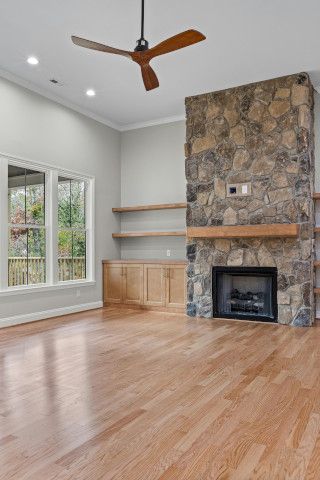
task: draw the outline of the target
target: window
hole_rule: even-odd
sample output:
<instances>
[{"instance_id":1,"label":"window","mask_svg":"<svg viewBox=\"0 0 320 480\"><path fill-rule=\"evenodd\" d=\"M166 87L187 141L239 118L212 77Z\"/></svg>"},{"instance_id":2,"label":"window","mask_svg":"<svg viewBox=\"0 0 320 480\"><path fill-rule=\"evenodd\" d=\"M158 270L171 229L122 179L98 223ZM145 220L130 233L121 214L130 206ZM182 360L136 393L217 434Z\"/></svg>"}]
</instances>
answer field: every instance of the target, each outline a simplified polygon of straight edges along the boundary
<instances>
[{"instance_id":1,"label":"window","mask_svg":"<svg viewBox=\"0 0 320 480\"><path fill-rule=\"evenodd\" d=\"M45 174L41 172L11 165L8 165L8 221L9 225L8 254L8 287L34 284L45 283L46 279L45 253L46 247L45 218Z\"/></svg>"},{"instance_id":2,"label":"window","mask_svg":"<svg viewBox=\"0 0 320 480\"><path fill-rule=\"evenodd\" d=\"M27 291L36 288L71 285L94 281L93 248L93 200L94 178L66 171L60 171L53 168L22 161L0 157L0 293L23 289Z\"/></svg>"},{"instance_id":3,"label":"window","mask_svg":"<svg viewBox=\"0 0 320 480\"><path fill-rule=\"evenodd\" d=\"M86 231L85 208L85 181L74 180L63 177L58 177L58 224L59 228L58 235L59 280L61 281L82 279L86 277Z\"/></svg>"}]
</instances>

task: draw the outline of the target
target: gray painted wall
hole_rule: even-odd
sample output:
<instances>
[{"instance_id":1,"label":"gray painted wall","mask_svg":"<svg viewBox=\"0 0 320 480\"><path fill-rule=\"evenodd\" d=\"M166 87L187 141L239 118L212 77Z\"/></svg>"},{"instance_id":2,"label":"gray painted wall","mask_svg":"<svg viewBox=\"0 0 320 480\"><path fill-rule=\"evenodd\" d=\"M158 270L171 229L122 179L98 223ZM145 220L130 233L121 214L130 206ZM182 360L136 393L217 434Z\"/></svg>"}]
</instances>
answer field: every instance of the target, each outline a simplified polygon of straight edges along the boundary
<instances>
[{"instance_id":1,"label":"gray painted wall","mask_svg":"<svg viewBox=\"0 0 320 480\"><path fill-rule=\"evenodd\" d=\"M120 229L120 220L111 213L111 207L120 203L120 133L114 130L19 86L0 78L0 152L89 174L96 176L96 213L95 218L96 232L96 286L81 287L79 297L77 297L75 288L29 294L10 296L0 296L0 319L11 316L36 312L98 301L102 300L101 262L102 258L116 258L120 256L120 249L118 243L112 240L111 233Z\"/></svg>"},{"instance_id":2,"label":"gray painted wall","mask_svg":"<svg viewBox=\"0 0 320 480\"><path fill-rule=\"evenodd\" d=\"M185 140L185 121L173 123L143 128L122 133L121 140L121 206L127 206L143 204L185 202L184 144ZM168 249L171 253L170 259L185 259L185 237L158 237L158 238L121 239L121 258L165 259ZM121 215L121 231L150 230L185 230L185 209L180 210L140 212Z\"/></svg>"}]
</instances>

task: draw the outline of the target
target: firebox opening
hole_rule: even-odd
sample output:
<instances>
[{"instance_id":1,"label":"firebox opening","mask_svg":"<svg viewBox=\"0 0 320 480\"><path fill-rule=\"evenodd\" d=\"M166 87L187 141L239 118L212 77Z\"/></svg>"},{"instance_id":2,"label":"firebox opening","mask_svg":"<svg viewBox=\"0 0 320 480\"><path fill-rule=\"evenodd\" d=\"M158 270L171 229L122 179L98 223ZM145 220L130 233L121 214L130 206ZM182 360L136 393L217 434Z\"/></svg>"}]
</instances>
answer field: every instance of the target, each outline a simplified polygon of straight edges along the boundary
<instances>
[{"instance_id":1,"label":"firebox opening","mask_svg":"<svg viewBox=\"0 0 320 480\"><path fill-rule=\"evenodd\" d=\"M213 317L255 320L270 322L277 322L277 268L273 267L213 267L212 276Z\"/></svg>"}]
</instances>

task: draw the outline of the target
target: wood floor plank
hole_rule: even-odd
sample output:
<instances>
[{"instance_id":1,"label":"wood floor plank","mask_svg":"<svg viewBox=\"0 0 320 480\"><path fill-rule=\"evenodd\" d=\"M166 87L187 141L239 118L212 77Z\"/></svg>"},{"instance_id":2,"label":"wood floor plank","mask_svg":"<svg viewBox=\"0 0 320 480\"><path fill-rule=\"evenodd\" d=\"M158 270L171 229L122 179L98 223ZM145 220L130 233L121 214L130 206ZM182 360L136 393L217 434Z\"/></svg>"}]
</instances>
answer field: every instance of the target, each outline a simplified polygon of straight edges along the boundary
<instances>
[{"instance_id":1,"label":"wood floor plank","mask_svg":"<svg viewBox=\"0 0 320 480\"><path fill-rule=\"evenodd\" d=\"M242 480L263 480L284 479L311 480L320 478L320 327L297 329L278 325L189 318L183 315L125 309L114 306L0 330L0 480Z\"/></svg>"}]
</instances>

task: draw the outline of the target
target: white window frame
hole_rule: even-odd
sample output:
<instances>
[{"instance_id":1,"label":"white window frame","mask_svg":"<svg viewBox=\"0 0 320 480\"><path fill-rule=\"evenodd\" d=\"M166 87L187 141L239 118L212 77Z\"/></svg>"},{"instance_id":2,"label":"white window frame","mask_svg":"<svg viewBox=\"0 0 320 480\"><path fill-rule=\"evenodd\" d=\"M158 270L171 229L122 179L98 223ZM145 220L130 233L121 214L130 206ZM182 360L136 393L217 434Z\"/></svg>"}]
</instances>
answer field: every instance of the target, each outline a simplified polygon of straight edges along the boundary
<instances>
[{"instance_id":1,"label":"white window frame","mask_svg":"<svg viewBox=\"0 0 320 480\"><path fill-rule=\"evenodd\" d=\"M95 285L95 254L94 217L95 177L45 164L31 161L0 153L0 296L52 290L64 288L73 288ZM45 218L46 240L46 283L39 284L8 287L8 230L9 226L8 217L8 164L20 167L39 171L45 174ZM86 201L85 206L86 226L86 279L59 282L58 267L58 176L64 176L74 180L84 181L86 185Z\"/></svg>"}]
</instances>

